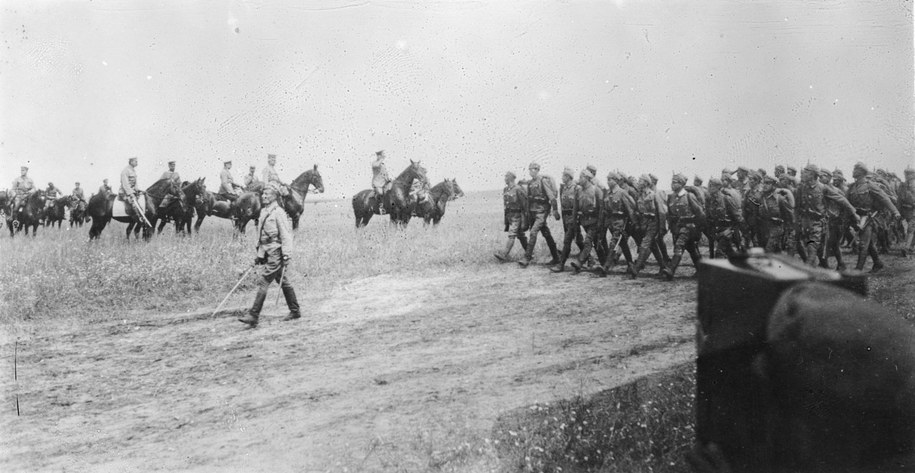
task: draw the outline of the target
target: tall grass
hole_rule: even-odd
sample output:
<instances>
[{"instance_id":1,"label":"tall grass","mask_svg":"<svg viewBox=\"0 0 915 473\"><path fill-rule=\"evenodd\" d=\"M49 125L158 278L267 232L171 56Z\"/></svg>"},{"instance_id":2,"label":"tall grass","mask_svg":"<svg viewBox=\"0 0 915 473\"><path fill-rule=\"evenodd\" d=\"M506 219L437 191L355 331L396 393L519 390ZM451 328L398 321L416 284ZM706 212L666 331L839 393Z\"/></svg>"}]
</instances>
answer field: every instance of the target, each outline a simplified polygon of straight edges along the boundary
<instances>
[{"instance_id":1,"label":"tall grass","mask_svg":"<svg viewBox=\"0 0 915 473\"><path fill-rule=\"evenodd\" d=\"M176 236L171 226L148 242L125 239L125 224L111 222L98 241L88 242L88 226L75 229L40 228L36 238L0 236L1 260L4 270L0 274L0 323L71 316L104 319L128 311L185 311L215 306L251 264L255 255L256 229L250 224L246 234L235 237L229 221L208 217L197 236ZM365 229L356 230L349 201L330 201L307 205L291 253L294 284L307 274L309 287L321 289L340 281L389 273L445 271L461 268L479 268L492 263L492 252L503 240L500 195L492 192L475 194L451 203L442 224L438 228L426 227L416 218L404 230L391 226L386 218L376 216ZM237 290L242 294L254 288L254 278L247 278Z\"/></svg>"}]
</instances>

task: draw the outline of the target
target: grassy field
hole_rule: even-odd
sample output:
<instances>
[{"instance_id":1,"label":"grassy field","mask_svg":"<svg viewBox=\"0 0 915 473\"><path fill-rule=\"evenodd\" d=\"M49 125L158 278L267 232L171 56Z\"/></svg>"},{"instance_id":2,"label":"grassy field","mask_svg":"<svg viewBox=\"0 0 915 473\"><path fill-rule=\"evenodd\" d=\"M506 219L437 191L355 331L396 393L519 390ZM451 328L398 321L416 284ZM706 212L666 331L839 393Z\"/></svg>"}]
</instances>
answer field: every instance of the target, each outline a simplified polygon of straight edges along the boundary
<instances>
[{"instance_id":1,"label":"grassy field","mask_svg":"<svg viewBox=\"0 0 915 473\"><path fill-rule=\"evenodd\" d=\"M302 321L280 322L286 308L272 287L260 327L248 331L234 319L253 299L254 279L249 277L215 318L211 313L254 259L254 232L234 238L228 221L208 218L198 236L176 236L169 230L149 242L124 241L124 225L114 223L97 242L88 242L88 227L76 230L40 229L37 238L1 236L0 311L0 397L0 470L7 471L508 471L687 471L682 457L690 442L696 289L690 262L672 283L649 277L631 280L618 273L604 278L552 274L541 264L523 270L514 264L499 265L491 255L503 244L500 194L475 193L451 203L440 228L424 228L420 220L398 230L379 219L356 231L348 202L330 201L307 205L293 251L292 280L304 309ZM872 297L910 320L915 317L912 261L891 256L886 272L871 280ZM541 242L536 258L544 262L549 255Z\"/></svg>"}]
</instances>

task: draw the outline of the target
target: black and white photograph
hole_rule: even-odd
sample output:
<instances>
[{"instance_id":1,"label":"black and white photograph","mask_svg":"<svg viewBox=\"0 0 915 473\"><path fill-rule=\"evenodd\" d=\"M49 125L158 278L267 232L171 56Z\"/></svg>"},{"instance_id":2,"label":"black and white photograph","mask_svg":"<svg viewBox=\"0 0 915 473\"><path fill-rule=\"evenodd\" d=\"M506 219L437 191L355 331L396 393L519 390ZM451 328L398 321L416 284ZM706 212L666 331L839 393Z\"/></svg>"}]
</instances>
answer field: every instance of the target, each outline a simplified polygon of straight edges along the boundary
<instances>
[{"instance_id":1,"label":"black and white photograph","mask_svg":"<svg viewBox=\"0 0 915 473\"><path fill-rule=\"evenodd\" d=\"M570 473L915 472L915 26L910 0L0 0L0 472L334 472Z\"/></svg>"}]
</instances>

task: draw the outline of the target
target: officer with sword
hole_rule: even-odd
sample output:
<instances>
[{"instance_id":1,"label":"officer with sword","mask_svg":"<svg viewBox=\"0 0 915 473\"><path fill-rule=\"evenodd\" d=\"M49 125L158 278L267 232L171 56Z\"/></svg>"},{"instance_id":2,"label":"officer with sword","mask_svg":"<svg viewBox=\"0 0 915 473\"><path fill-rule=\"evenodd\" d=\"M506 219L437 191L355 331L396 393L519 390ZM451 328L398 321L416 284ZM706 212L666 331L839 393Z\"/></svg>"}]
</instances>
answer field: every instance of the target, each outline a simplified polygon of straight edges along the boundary
<instances>
[{"instance_id":1,"label":"officer with sword","mask_svg":"<svg viewBox=\"0 0 915 473\"><path fill-rule=\"evenodd\" d=\"M137 182L137 174L135 170L138 164L138 157L131 157L128 162L128 166L124 168L120 175L121 193L123 200L128 204L127 209L127 214L134 213L135 217L146 227L150 229L151 225L145 216L145 211L140 207L137 198L143 192L139 190Z\"/></svg>"}]
</instances>

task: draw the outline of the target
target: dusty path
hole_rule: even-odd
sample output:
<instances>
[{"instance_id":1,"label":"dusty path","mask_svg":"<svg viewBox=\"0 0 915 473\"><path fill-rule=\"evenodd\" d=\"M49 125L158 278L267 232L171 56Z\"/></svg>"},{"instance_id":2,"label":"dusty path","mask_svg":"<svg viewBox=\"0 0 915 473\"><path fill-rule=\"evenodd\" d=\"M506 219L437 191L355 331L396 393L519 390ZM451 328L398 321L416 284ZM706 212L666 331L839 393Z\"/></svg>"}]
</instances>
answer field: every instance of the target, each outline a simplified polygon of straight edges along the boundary
<instances>
[{"instance_id":1,"label":"dusty path","mask_svg":"<svg viewBox=\"0 0 915 473\"><path fill-rule=\"evenodd\" d=\"M305 295L306 317L298 322L280 322L281 313L268 311L259 329L246 330L227 313L210 320L209 313L131 316L119 321L68 327L18 343L18 388L11 380L13 343L4 345L1 470L80 471L214 470L251 471L487 471L501 468L488 439L498 413L520 406L599 391L693 356L693 324L696 288L691 266L672 284L649 278L632 281L617 274L606 279L552 274L541 267L519 270L516 265L492 266L489 271L410 273L380 276L341 283L329 290ZM911 280L911 261L894 263ZM898 296L886 278L876 286ZM903 297L903 312L913 307L911 293ZM14 416L15 394L19 397L21 416Z\"/></svg>"}]
</instances>

